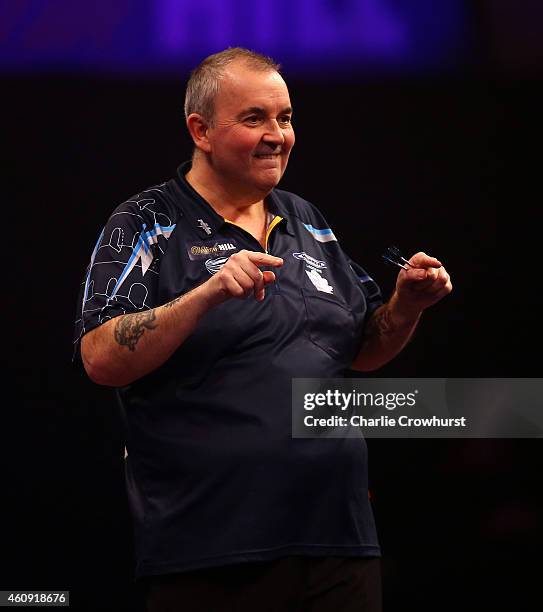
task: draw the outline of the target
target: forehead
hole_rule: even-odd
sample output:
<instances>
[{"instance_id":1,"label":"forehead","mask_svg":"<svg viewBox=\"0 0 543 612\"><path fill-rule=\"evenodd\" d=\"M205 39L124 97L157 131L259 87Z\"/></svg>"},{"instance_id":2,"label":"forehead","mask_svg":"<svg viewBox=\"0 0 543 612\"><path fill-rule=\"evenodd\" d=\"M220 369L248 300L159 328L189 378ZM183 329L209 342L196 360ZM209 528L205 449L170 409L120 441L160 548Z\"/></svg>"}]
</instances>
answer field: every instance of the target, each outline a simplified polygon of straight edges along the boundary
<instances>
[{"instance_id":1,"label":"forehead","mask_svg":"<svg viewBox=\"0 0 543 612\"><path fill-rule=\"evenodd\" d=\"M246 65L238 63L233 63L227 67L221 80L219 90L215 99L215 112L220 114L224 112L238 111L246 107L261 107L266 108L272 106L289 107L290 103L288 89L285 82L279 73L273 70L258 71Z\"/></svg>"}]
</instances>

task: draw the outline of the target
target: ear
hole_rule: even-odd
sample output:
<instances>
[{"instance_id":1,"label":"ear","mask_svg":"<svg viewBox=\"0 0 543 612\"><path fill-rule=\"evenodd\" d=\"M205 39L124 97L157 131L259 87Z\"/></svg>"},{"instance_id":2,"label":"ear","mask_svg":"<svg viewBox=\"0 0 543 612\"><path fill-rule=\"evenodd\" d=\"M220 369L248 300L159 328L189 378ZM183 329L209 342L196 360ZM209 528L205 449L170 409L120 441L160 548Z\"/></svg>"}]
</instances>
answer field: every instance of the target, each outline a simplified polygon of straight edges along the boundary
<instances>
[{"instance_id":1,"label":"ear","mask_svg":"<svg viewBox=\"0 0 543 612\"><path fill-rule=\"evenodd\" d=\"M191 113L186 120L187 127L196 147L206 153L210 152L211 148L208 136L209 124L199 113Z\"/></svg>"}]
</instances>

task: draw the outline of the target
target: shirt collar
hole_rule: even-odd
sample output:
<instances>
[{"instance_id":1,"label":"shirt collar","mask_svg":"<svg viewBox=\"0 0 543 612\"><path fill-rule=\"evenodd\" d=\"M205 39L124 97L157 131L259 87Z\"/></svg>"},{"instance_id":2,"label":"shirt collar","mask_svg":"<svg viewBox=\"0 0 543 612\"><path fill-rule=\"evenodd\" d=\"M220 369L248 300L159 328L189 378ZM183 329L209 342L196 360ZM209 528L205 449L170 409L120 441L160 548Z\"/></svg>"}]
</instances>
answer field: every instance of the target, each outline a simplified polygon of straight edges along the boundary
<instances>
[{"instance_id":1,"label":"shirt collar","mask_svg":"<svg viewBox=\"0 0 543 612\"><path fill-rule=\"evenodd\" d=\"M192 205L185 213L192 225L195 231L203 238L209 239L224 225L225 219L215 211L212 207L190 184L186 178L186 173L191 169L192 161L186 161L179 166L177 170L177 182L183 194L191 201ZM284 220L281 224L290 235L295 235L289 226L288 213L277 195L272 191L266 198L266 202L268 209L275 216L279 216Z\"/></svg>"},{"instance_id":2,"label":"shirt collar","mask_svg":"<svg viewBox=\"0 0 543 612\"><path fill-rule=\"evenodd\" d=\"M177 172L178 184L183 194L191 202L191 206L185 211L186 217L190 220L192 228L203 238L208 238L214 235L225 222L224 218L215 211L211 206L188 182L185 175L190 169L192 165L192 161L186 161L178 167Z\"/></svg>"},{"instance_id":3,"label":"shirt collar","mask_svg":"<svg viewBox=\"0 0 543 612\"><path fill-rule=\"evenodd\" d=\"M285 231L292 236L296 235L295 234L292 229L292 220L290 219L291 215L285 207L276 193L275 190L272 190L266 199L268 210L274 214L274 216L280 216L283 220L281 224Z\"/></svg>"}]
</instances>

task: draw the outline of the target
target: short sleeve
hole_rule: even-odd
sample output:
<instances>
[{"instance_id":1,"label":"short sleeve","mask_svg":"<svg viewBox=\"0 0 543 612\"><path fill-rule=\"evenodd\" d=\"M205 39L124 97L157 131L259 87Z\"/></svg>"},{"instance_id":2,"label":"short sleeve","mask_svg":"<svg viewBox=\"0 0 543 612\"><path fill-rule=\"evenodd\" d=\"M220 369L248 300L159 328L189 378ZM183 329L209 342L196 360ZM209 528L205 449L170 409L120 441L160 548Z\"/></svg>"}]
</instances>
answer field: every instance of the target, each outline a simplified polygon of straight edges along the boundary
<instances>
[{"instance_id":1,"label":"short sleeve","mask_svg":"<svg viewBox=\"0 0 543 612\"><path fill-rule=\"evenodd\" d=\"M377 283L368 274L363 267L358 264L348 257L347 257L350 266L364 294L367 306L367 316L370 316L383 302L381 291Z\"/></svg>"},{"instance_id":2,"label":"short sleeve","mask_svg":"<svg viewBox=\"0 0 543 612\"><path fill-rule=\"evenodd\" d=\"M80 288L76 315L74 341L76 355L78 354L79 342L83 335L94 328L119 315L147 310L156 307L160 256L165 250L166 242L176 226L167 220L160 219L161 223L151 214L142 214L141 208L134 209L124 206L115 211L100 234L92 253L88 267Z\"/></svg>"}]
</instances>

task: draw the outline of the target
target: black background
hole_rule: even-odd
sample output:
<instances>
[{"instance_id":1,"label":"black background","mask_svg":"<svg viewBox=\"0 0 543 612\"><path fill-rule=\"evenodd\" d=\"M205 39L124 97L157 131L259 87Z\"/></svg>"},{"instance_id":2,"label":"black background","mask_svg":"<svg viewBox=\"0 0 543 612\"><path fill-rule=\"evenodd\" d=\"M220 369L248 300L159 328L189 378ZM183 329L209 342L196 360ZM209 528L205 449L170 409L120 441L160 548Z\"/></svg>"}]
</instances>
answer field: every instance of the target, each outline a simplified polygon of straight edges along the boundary
<instances>
[{"instance_id":1,"label":"black background","mask_svg":"<svg viewBox=\"0 0 543 612\"><path fill-rule=\"evenodd\" d=\"M73 610L143 610L133 583L132 532L123 479L123 432L117 407L110 390L93 385L71 364L72 334L78 288L98 234L112 208L140 190L169 178L192 151L182 118L185 73L169 80L92 79L73 76L8 77L2 81L10 104L2 122L7 141L3 151L4 281L8 306L4 323L3 473L0 589L70 589ZM481 64L451 78L342 79L327 84L287 78L295 111L294 124L298 140L281 187L298 193L321 208L346 251L372 274L388 297L397 274L379 259L386 245L397 244L409 255L421 249L441 259L453 278L454 292L426 313L414 339L402 354L376 374L385 377L524 377L540 375L539 262L526 255L526 234L539 226L534 214L542 199L530 195L530 214L521 213L528 176L524 158L539 118L541 98L535 73L513 76L481 54ZM371 489L383 552L385 610L539 609L535 592L540 573L541 485L541 446L539 440L373 440L369 440Z\"/></svg>"}]
</instances>

